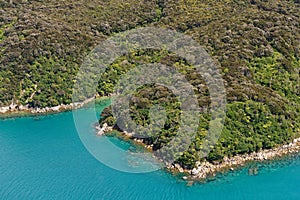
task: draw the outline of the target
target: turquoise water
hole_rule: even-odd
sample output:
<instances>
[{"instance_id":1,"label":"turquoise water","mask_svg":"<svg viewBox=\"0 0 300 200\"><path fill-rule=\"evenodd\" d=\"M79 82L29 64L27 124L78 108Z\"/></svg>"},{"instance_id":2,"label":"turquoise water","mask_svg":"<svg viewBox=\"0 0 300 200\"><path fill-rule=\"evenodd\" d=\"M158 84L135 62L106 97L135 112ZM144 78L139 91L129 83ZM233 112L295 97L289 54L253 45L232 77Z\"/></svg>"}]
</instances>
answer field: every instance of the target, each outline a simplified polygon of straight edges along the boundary
<instances>
[{"instance_id":1,"label":"turquoise water","mask_svg":"<svg viewBox=\"0 0 300 200\"><path fill-rule=\"evenodd\" d=\"M96 160L86 149L78 137L71 112L59 114L35 117L28 117L0 120L0 199L110 199L114 200L123 199L172 199L176 200L183 199L216 199L220 200L231 199L265 199L269 200L278 199L300 199L300 158L278 162L271 165L259 167L259 174L255 176L249 176L246 169L227 174L205 184L198 184L188 187L185 182L160 170L151 173L137 174L124 173L110 168ZM80 109L81 114L88 116L91 112L91 108ZM87 134L93 133L92 121L86 121L91 126L87 128ZM114 143L129 148L126 144L114 139ZM107 150L108 157L114 157L117 155L110 155ZM91 120L87 116L81 120ZM98 113L102 107L98 106ZM95 140L100 139L94 136Z\"/></svg>"}]
</instances>

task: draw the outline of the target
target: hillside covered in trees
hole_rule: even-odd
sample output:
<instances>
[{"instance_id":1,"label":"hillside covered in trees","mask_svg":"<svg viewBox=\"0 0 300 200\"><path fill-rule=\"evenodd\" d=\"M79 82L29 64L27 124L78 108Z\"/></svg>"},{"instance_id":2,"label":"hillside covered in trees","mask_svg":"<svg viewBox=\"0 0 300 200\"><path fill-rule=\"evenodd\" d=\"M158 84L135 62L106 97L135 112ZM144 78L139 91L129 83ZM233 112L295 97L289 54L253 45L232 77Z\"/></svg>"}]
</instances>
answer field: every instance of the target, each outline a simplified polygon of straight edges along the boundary
<instances>
[{"instance_id":1,"label":"hillside covered in trees","mask_svg":"<svg viewBox=\"0 0 300 200\"><path fill-rule=\"evenodd\" d=\"M139 27L161 27L173 29L188 35L198 42L209 53L220 68L226 89L227 101L227 116L221 138L206 159L210 161L220 160L225 156L232 156L274 147L286 143L299 136L300 130L300 19L300 1L274 0L269 1L259 0L227 0L219 1L181 0L175 1L153 0L100 0L70 0L60 1L48 0L42 1L36 0L8 1L0 0L0 106L6 106L12 102L34 108L39 107L54 106L72 103L72 89L75 77L84 59L97 44L114 34ZM97 91L100 96L109 95L118 79L130 69L143 63L162 63L174 67L180 71L193 86L202 110L200 118L200 124L197 136L188 150L176 161L186 168L192 168L195 162L208 128L210 103L208 90L201 76L185 61L165 51L141 51L119 57L106 71L99 83ZM149 123L148 108L155 103L163 105L167 111L167 121L158 137L144 139L145 143L152 144L155 150L168 143L178 127L180 112L177 100L166 88L154 85L148 85L139 89L131 102L133 120L142 125ZM115 122L108 108L103 116L102 123L107 122L111 125Z\"/></svg>"}]
</instances>

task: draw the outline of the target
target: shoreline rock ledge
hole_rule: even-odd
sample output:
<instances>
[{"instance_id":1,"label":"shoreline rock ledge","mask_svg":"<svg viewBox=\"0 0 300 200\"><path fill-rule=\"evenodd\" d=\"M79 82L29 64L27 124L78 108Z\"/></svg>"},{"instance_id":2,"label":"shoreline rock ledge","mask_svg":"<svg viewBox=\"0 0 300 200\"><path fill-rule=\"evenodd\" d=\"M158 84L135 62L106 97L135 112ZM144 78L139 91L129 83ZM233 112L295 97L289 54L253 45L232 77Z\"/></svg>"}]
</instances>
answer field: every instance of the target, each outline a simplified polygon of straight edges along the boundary
<instances>
[{"instance_id":1,"label":"shoreline rock ledge","mask_svg":"<svg viewBox=\"0 0 300 200\"><path fill-rule=\"evenodd\" d=\"M295 138L291 143L272 149L262 150L258 152L254 152L249 154L237 155L233 157L229 158L225 156L222 161L219 163L214 164L207 161L202 162L198 161L196 163L196 167L191 170L185 170L186 173L190 174L190 179L197 180L202 180L207 178L210 176L215 176L219 172L231 170L244 165L248 162L253 161L260 161L260 162L273 159L282 157L286 155L298 153L300 150L300 138Z\"/></svg>"},{"instance_id":2,"label":"shoreline rock ledge","mask_svg":"<svg viewBox=\"0 0 300 200\"><path fill-rule=\"evenodd\" d=\"M186 174L181 178L187 181L191 181L204 180L210 177L214 177L217 173L231 170L232 171L237 168L245 165L247 162L256 161L260 162L277 158L280 158L286 155L294 154L300 152L300 138L295 138L291 143L277 147L278 148L261 150L257 152L253 152L249 154L236 155L236 156L228 158L229 157L224 157L223 160L217 163L211 163L207 161L197 161L195 164L196 167L191 170L184 169L181 165L177 164L170 164L166 163L166 168L171 171L181 172L179 173ZM98 131L97 136L101 136L113 131L115 127L110 126L109 127L107 123L103 123L102 128L99 124L95 127ZM142 145L146 148L152 149L152 146L144 144L143 141L136 138L132 140ZM133 133L120 132L130 138L132 138ZM254 175L258 173L257 169L252 169Z\"/></svg>"},{"instance_id":3,"label":"shoreline rock ledge","mask_svg":"<svg viewBox=\"0 0 300 200\"><path fill-rule=\"evenodd\" d=\"M99 125L95 127L98 131L97 134L97 136L101 136L106 134L105 133L113 131L113 127L108 126L107 122L106 124L105 122L102 126L102 127Z\"/></svg>"},{"instance_id":4,"label":"shoreline rock ledge","mask_svg":"<svg viewBox=\"0 0 300 200\"><path fill-rule=\"evenodd\" d=\"M22 105L14 104L13 102L8 106L6 106L0 107L0 114L13 113L23 112L27 112L32 114L51 113L57 113L63 111L81 108L82 107L86 104L90 102L96 98L94 97L87 99L86 100L82 102L78 102L67 104L61 104L53 107L37 108L31 108L27 106L29 105Z\"/></svg>"}]
</instances>

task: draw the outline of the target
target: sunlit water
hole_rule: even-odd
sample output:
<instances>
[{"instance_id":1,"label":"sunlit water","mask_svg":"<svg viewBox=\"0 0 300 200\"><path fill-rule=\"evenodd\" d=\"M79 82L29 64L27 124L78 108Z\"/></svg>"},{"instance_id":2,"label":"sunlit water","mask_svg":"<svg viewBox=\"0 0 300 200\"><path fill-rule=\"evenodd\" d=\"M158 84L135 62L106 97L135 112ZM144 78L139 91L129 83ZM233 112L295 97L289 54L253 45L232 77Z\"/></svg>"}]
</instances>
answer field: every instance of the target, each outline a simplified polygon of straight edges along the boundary
<instances>
[{"instance_id":1,"label":"sunlit water","mask_svg":"<svg viewBox=\"0 0 300 200\"><path fill-rule=\"evenodd\" d=\"M216 199L220 200L227 199L243 199L247 200L260 199L300 199L300 158L296 158L259 166L258 175L249 177L247 168L221 176L205 184L197 184L190 187L183 181L161 170L150 173L138 174L125 173L109 168L94 158L83 145L78 135L74 124L72 112L45 116L16 118L0 120L0 199L110 199L115 200L124 199L172 199L176 200L183 199ZM93 121L87 121L90 125L87 129L87 134L92 134L96 131L92 128ZM85 108L80 110L82 115L91 115L91 109ZM127 149L129 145L114 138L114 142ZM105 105L98 105L97 109L99 113ZM107 155L112 157L119 156L111 154ZM100 139L93 135L96 140Z\"/></svg>"}]
</instances>

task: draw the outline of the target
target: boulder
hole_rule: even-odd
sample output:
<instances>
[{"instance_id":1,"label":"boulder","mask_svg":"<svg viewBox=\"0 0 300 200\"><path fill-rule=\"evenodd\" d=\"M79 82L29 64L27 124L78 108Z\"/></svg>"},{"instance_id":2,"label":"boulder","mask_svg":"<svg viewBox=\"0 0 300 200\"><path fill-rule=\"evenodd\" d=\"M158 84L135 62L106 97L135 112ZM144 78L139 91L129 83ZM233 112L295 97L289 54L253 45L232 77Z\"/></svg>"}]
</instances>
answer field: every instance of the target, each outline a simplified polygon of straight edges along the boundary
<instances>
[{"instance_id":1,"label":"boulder","mask_svg":"<svg viewBox=\"0 0 300 200\"><path fill-rule=\"evenodd\" d=\"M196 175L199 174L199 170L195 168L193 168L192 172L191 170L192 175Z\"/></svg>"}]
</instances>

